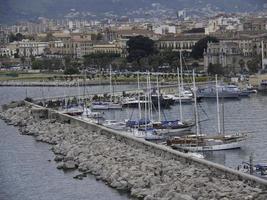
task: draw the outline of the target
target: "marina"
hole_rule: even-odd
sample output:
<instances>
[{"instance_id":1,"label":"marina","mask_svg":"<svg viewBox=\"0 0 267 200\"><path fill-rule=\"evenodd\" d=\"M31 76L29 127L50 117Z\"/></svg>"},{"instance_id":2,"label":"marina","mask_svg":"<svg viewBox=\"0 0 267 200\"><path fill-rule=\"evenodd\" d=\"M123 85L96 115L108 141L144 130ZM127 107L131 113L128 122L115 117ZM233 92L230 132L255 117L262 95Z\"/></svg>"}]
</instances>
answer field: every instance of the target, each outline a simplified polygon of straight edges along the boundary
<instances>
[{"instance_id":1,"label":"marina","mask_svg":"<svg viewBox=\"0 0 267 200\"><path fill-rule=\"evenodd\" d=\"M5 0L0 8L0 200L267 200L267 4L266 0L223 0L219 1L201 0L152 1L138 0L75 0L28 0L24 3L20 0Z\"/></svg>"},{"instance_id":2,"label":"marina","mask_svg":"<svg viewBox=\"0 0 267 200\"><path fill-rule=\"evenodd\" d=\"M261 112L262 106L266 97L259 94L254 94L249 98L245 98L238 101L225 101L225 113L232 113L225 116L225 131L239 131L242 126L242 130L250 134L249 140L244 143L245 147L238 151L214 152L211 156L208 152L205 158L234 168L249 156L249 152L258 150L251 145L247 145L260 139L254 134L261 135L263 142L265 137L263 131L264 123L260 123L264 118L264 112ZM200 118L205 118L201 123L201 130L204 132L212 132L216 130L216 118L215 109L216 103L212 100L207 100L200 104L209 115L209 120L206 121L206 117L204 113L200 112ZM138 119L138 108L127 108L122 110L114 110L103 112L103 117L108 120L125 121L125 119L129 119L132 114L132 118ZM63 91L59 88L28 88L28 96L37 97L35 98L41 97L44 91L46 97L59 95L63 95ZM171 109L164 110L168 115L168 120L175 120L179 114L179 105L175 104ZM192 117L193 113L193 107L189 104L184 104L183 107L184 118L194 120ZM20 90L21 98L25 98L25 88L14 88L13 92L17 93L16 90ZM68 94L78 95L78 91L73 88L69 88ZM134 88L134 85L130 86L118 86L121 88ZM265 159L258 156L255 152L255 159L258 160ZM92 92L99 91L98 86L95 91L92 87ZM107 87L101 86L103 90ZM250 123L246 123L246 121L250 121ZM5 89L5 86L0 89ZM255 118L256 115L260 118ZM253 110L246 110L251 108ZM89 88L87 88L88 92Z\"/></svg>"},{"instance_id":3,"label":"marina","mask_svg":"<svg viewBox=\"0 0 267 200\"><path fill-rule=\"evenodd\" d=\"M263 123L264 112L262 112L263 105L266 97L259 94L254 94L249 98L243 98L237 101L225 100L225 112L231 114L225 116L225 130L234 131L239 131L241 126L243 131L250 133L250 137L244 143L241 149L237 150L233 150L213 152L203 152L200 157L203 155L204 159L219 163L231 168L236 169L238 165L249 158L251 152L255 153L254 154L255 163L261 160L263 160L265 135L263 130L264 130L265 123ZM120 110L104 110L102 113L107 122L111 127L118 122L122 124L125 119L130 119L131 114L133 119L139 119L139 114L138 107L136 108L127 107ZM213 100L200 101L201 106L209 117L209 120L204 120L200 123L202 132L210 132L216 130L216 115L216 102ZM27 88L27 95L37 98L43 95L48 96L52 96L53 93L59 95L61 91L63 96L63 91L59 88L47 88ZM179 104L176 103L168 109L163 109L164 115L167 115L169 120L176 120L179 115ZM192 121L194 110L192 104L183 104L183 114L185 119L191 119ZM17 88L12 92L19 93L15 90L20 90L20 98L25 98L25 88ZM4 103L9 102L13 97L11 92L7 94ZM148 135L146 133L140 138L141 133L135 134L141 139ZM78 94L77 88L73 90L75 88L70 88L74 93L72 94ZM126 89L135 86L118 86ZM207 116L200 112L200 118L204 118ZM153 114L154 116L158 116L158 112L155 110ZM8 88L2 87L1 90L8 90ZM100 123L101 120L97 120L93 123ZM64 93L71 94L71 90ZM90 88L93 94L94 88ZM149 138L155 139L153 135ZM255 127L251 125L255 123ZM261 146L262 144L262 148L257 148ZM263 117L261 119L257 117ZM192 156L198 156L197 154ZM249 116L252 114L253 117ZM249 125L247 122L249 120Z\"/></svg>"}]
</instances>

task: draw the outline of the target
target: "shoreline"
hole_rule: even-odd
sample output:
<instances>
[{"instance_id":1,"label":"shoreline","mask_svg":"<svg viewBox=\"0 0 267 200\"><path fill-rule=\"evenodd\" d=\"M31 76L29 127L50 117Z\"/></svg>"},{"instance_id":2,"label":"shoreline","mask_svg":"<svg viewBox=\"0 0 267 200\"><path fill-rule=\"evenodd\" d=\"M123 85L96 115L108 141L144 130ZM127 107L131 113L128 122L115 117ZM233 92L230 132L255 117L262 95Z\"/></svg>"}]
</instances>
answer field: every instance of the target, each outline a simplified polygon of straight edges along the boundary
<instances>
[{"instance_id":1,"label":"shoreline","mask_svg":"<svg viewBox=\"0 0 267 200\"><path fill-rule=\"evenodd\" d=\"M97 132L85 129L80 126L64 123L60 123L53 119L46 119L41 121L34 118L31 113L35 110L22 104L15 103L5 108L11 107L1 113L1 118L11 125L18 126L23 135L33 135L37 141L45 142L51 144L59 169L77 169L81 171L81 176L75 177L81 180L86 173L95 175L97 180L102 180L110 186L119 190L126 191L134 197L149 200L165 198L166 199L209 199L213 198L220 199L256 199L262 197L267 197L261 195L262 189L257 187L253 188L244 182L235 180L233 181L223 175L214 174L210 169L204 167L200 168L191 163L186 164L177 160L173 160L147 152L143 149L130 146L121 141L119 141L112 135L108 136Z\"/></svg>"}]
</instances>

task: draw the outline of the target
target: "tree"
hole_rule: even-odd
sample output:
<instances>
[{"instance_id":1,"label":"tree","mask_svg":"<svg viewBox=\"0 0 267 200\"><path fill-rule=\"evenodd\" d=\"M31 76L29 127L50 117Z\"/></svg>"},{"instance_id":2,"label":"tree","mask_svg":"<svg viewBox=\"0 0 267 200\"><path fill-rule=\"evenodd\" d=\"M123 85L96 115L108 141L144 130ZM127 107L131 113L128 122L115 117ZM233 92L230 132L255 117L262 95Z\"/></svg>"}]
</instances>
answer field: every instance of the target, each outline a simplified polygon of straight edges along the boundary
<instances>
[{"instance_id":1,"label":"tree","mask_svg":"<svg viewBox=\"0 0 267 200\"><path fill-rule=\"evenodd\" d=\"M20 58L21 63L23 64L23 68L25 68L25 64L26 58L24 56Z\"/></svg>"},{"instance_id":2,"label":"tree","mask_svg":"<svg viewBox=\"0 0 267 200\"><path fill-rule=\"evenodd\" d=\"M20 41L26 38L25 36L20 33L17 33L15 36L12 32L9 36L9 42Z\"/></svg>"},{"instance_id":3,"label":"tree","mask_svg":"<svg viewBox=\"0 0 267 200\"><path fill-rule=\"evenodd\" d=\"M106 68L116 59L120 57L120 55L115 53L92 53L94 54L85 55L83 58L83 62L84 66L94 66L104 68L102 67Z\"/></svg>"},{"instance_id":4,"label":"tree","mask_svg":"<svg viewBox=\"0 0 267 200\"><path fill-rule=\"evenodd\" d=\"M155 48L154 41L147 37L146 37L139 35L140 36L131 37L127 42L127 47L128 55L127 60L130 62L137 61L139 64L140 59L147 56L152 55L156 52Z\"/></svg>"},{"instance_id":5,"label":"tree","mask_svg":"<svg viewBox=\"0 0 267 200\"><path fill-rule=\"evenodd\" d=\"M36 59L32 60L32 69L37 69L51 71L58 70L62 68L61 61L60 59L52 58L50 59L46 59L40 60Z\"/></svg>"},{"instance_id":6,"label":"tree","mask_svg":"<svg viewBox=\"0 0 267 200\"><path fill-rule=\"evenodd\" d=\"M44 37L44 42L55 41L56 39L50 31L49 34L48 32L45 38Z\"/></svg>"},{"instance_id":7,"label":"tree","mask_svg":"<svg viewBox=\"0 0 267 200\"><path fill-rule=\"evenodd\" d=\"M199 67L199 63L197 62L193 62L192 64L192 68L195 69Z\"/></svg>"},{"instance_id":8,"label":"tree","mask_svg":"<svg viewBox=\"0 0 267 200\"><path fill-rule=\"evenodd\" d=\"M213 75L217 74L218 75L223 75L223 69L221 65L219 64L214 64L210 63L208 67L208 73L209 75Z\"/></svg>"},{"instance_id":9,"label":"tree","mask_svg":"<svg viewBox=\"0 0 267 200\"><path fill-rule=\"evenodd\" d=\"M259 58L257 57L253 58L253 59L248 61L247 64L248 68L250 73L257 73L260 69L261 67L260 66L261 62Z\"/></svg>"},{"instance_id":10,"label":"tree","mask_svg":"<svg viewBox=\"0 0 267 200\"><path fill-rule=\"evenodd\" d=\"M16 38L17 40L15 41L21 41L26 38L25 37L25 36L20 33L18 33L16 34Z\"/></svg>"},{"instance_id":11,"label":"tree","mask_svg":"<svg viewBox=\"0 0 267 200\"><path fill-rule=\"evenodd\" d=\"M212 42L216 43L220 41L216 38L211 36L208 36L198 41L192 49L192 51L191 55L194 59L198 59L203 58L203 54L205 49L207 49L207 46L208 42Z\"/></svg>"},{"instance_id":12,"label":"tree","mask_svg":"<svg viewBox=\"0 0 267 200\"><path fill-rule=\"evenodd\" d=\"M240 61L239 59L239 65L242 73L243 71L244 73L245 67L245 62L242 58Z\"/></svg>"},{"instance_id":13,"label":"tree","mask_svg":"<svg viewBox=\"0 0 267 200\"><path fill-rule=\"evenodd\" d=\"M66 68L68 69L64 70L64 74L69 75L76 74L80 74L79 70L77 69L79 68L69 67L71 68Z\"/></svg>"},{"instance_id":14,"label":"tree","mask_svg":"<svg viewBox=\"0 0 267 200\"><path fill-rule=\"evenodd\" d=\"M95 41L99 41L103 39L103 35L100 33L96 33L98 34L91 34L91 40Z\"/></svg>"}]
</instances>

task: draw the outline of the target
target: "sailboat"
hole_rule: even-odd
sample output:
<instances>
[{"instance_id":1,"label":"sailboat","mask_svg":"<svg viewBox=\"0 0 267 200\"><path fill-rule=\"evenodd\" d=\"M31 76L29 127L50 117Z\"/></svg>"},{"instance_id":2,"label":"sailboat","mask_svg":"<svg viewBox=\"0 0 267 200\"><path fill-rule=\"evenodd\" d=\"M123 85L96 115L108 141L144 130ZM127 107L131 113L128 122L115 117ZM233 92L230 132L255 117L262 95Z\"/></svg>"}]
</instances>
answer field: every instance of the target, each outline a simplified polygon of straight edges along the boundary
<instances>
[{"instance_id":1,"label":"sailboat","mask_svg":"<svg viewBox=\"0 0 267 200\"><path fill-rule=\"evenodd\" d=\"M156 130L153 128L151 119L153 118L152 107L151 92L150 77L148 72L147 75L147 89L143 97L145 101L141 101L139 77L139 73L137 74L138 88L138 97L137 102L139 115L138 116L138 120L127 120L126 122L126 126L128 129L128 134L130 134L138 138L142 138L148 140L161 140L165 139L165 136L161 136L157 134ZM140 105L143 105L144 111L144 119L142 116L142 110L141 112L142 106Z\"/></svg>"},{"instance_id":2,"label":"sailboat","mask_svg":"<svg viewBox=\"0 0 267 200\"><path fill-rule=\"evenodd\" d=\"M190 135L182 137L176 137L173 139L167 141L167 145L172 146L170 147L191 151L216 151L221 150L236 149L241 148L241 147L243 143L246 139L247 135L243 133L237 133L226 135L221 133L220 120L219 100L218 89L217 92L217 114L218 130L218 134L213 136L208 136L200 133L199 129L198 116L196 98L196 91L197 91L195 83L195 75L193 70L193 80L194 102L195 109L196 129L196 134L194 135ZM217 87L217 74L216 76L216 89Z\"/></svg>"},{"instance_id":3,"label":"sailboat","mask_svg":"<svg viewBox=\"0 0 267 200\"><path fill-rule=\"evenodd\" d=\"M65 92L65 88L64 90L64 94L65 98L64 100L65 106L64 104L62 111L61 109L60 113L65 114L72 116L79 116L83 114L83 107L81 105L80 100L80 96L79 96L80 94L78 94L78 99L76 104L73 104L69 103L67 99L66 100ZM79 93L80 93L79 81L78 83L78 89Z\"/></svg>"},{"instance_id":4,"label":"sailboat","mask_svg":"<svg viewBox=\"0 0 267 200\"><path fill-rule=\"evenodd\" d=\"M91 107L92 110L103 110L118 109L122 109L122 104L120 103L115 103L113 100L113 94L112 77L112 68L110 64L110 101L103 101L105 102L100 101L96 102L92 102Z\"/></svg>"},{"instance_id":5,"label":"sailboat","mask_svg":"<svg viewBox=\"0 0 267 200\"><path fill-rule=\"evenodd\" d=\"M161 110L160 103L157 104L159 104L158 109L158 120L157 122L153 122L153 127L156 131L158 135L171 136L175 136L180 135L183 133L190 131L194 125L194 123L187 121L189 122L187 122L183 120L182 105L182 100L183 99L179 98L179 103L180 107L179 112L180 110L180 119L178 120L167 120L163 121L161 118ZM178 75L178 81L179 97L181 97L180 94L181 86L179 76L179 69L177 69ZM157 83L158 97L158 101L160 101L160 93L158 75L157 78Z\"/></svg>"}]
</instances>

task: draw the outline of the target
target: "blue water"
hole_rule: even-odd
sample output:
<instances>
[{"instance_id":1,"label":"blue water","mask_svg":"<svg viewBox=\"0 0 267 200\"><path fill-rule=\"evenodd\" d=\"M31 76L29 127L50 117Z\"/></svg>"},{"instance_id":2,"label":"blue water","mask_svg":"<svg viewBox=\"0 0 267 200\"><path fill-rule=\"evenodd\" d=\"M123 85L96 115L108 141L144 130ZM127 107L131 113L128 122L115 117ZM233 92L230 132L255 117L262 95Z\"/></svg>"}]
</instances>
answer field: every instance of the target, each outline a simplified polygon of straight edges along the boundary
<instances>
[{"instance_id":1,"label":"blue water","mask_svg":"<svg viewBox=\"0 0 267 200\"><path fill-rule=\"evenodd\" d=\"M128 199L128 196L121 194L105 185L103 182L98 182L92 177L79 181L72 178L77 172L64 173L56 169L56 165L53 160L54 156L50 150L50 146L46 144L35 142L33 137L19 135L17 128L7 125L0 119L0 200L29 200L33 199L48 200L74 200L72 199L83 200ZM254 95L250 98L245 98L240 100L224 102L225 118L225 132L241 131L249 133L250 136L241 150L234 150L204 153L206 159L234 168L243 161L248 161L251 154L253 155L255 162L267 161L267 96L258 95ZM64 88L4 87L0 87L0 105L15 100L24 99L26 95L30 97L39 97L46 96L79 94L78 88ZM204 101L200 104L206 114L199 108L200 119L205 121L201 123L201 132L208 134L217 134L216 109L216 101ZM116 119L121 120L138 118L138 109L126 109L121 111L113 111L105 113L107 119ZM179 106L175 105L170 109L164 111L166 119L175 119L179 118ZM191 105L183 106L184 119L192 119L193 109ZM87 93L104 91L108 92L110 87L104 86L93 87L86 87ZM135 86L117 86L118 90L137 87ZM157 117L156 110L153 117Z\"/></svg>"},{"instance_id":2,"label":"blue water","mask_svg":"<svg viewBox=\"0 0 267 200\"><path fill-rule=\"evenodd\" d=\"M79 180L73 179L73 176L78 175L77 171L65 173L62 171L56 169L56 163L53 161L54 157L53 153L48 149L52 148L48 144L36 142L34 138L30 136L24 136L20 135L16 127L6 125L1 119L0 121L0 200L83 200L124 200L129 199L127 195L118 193L117 191L109 187L100 181L96 181L94 177L92 176ZM0 104L8 103L12 100L24 99L26 92L25 88L0 87L0 96L1 94ZM35 97L39 97L43 94L39 88L27 88L28 96ZM57 95L62 94L62 88L45 88L46 94ZM75 91L74 87L69 89ZM93 86L91 90L96 89Z\"/></svg>"},{"instance_id":3,"label":"blue water","mask_svg":"<svg viewBox=\"0 0 267 200\"><path fill-rule=\"evenodd\" d=\"M209 152L204 154L206 159L233 168L235 168L244 161L248 161L251 154L252 154L255 162L267 162L267 97L259 94L253 95L249 98L244 98L240 100L224 100L224 121L225 133L246 132L249 136L244 145L241 149L235 150L222 151L214 152ZM218 134L217 123L217 105L215 100L203 100L198 108L200 121L203 121L200 125L201 133L209 135ZM127 109L123 111L114 111L105 113L107 119L118 119L123 120L131 118L132 119L138 119L138 109ZM179 105L175 105L168 109L163 111L163 118L170 120L179 119ZM194 111L192 105L183 105L183 118L186 120L194 120ZM158 113L154 110L154 118L158 119ZM223 108L221 101L220 112ZM221 121L221 131L223 126ZM223 117L221 111L221 120Z\"/></svg>"}]
</instances>

